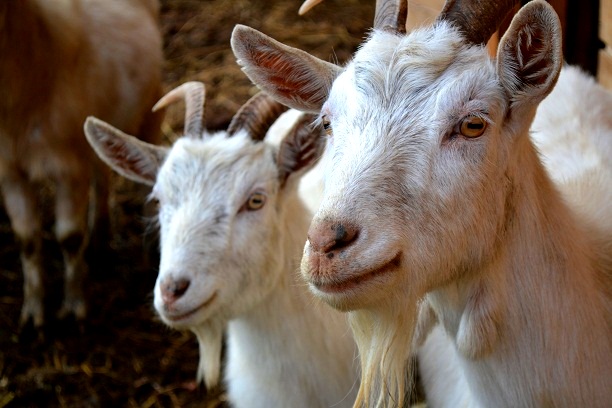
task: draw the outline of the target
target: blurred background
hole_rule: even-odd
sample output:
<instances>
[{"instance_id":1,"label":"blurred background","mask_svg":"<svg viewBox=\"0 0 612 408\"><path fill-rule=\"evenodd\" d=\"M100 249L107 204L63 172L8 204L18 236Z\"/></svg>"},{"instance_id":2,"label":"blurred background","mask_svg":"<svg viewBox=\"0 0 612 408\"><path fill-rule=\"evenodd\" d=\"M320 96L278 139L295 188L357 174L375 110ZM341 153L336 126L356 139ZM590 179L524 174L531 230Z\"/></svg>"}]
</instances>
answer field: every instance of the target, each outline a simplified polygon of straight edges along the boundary
<instances>
[{"instance_id":1,"label":"blurred background","mask_svg":"<svg viewBox=\"0 0 612 408\"><path fill-rule=\"evenodd\" d=\"M143 214L142 199L135 197L133 185L114 175L111 194L113 225L109 251L99 252L90 248L86 256L91 270L85 286L90 304L87 324L80 328L53 321L42 337L26 336L19 331L18 322L23 295L19 248L16 244L4 209L0 206L0 407L224 407L223 390L206 391L194 382L199 353L194 335L168 330L156 318L152 306L152 292L157 270L157 230ZM229 47L230 32L237 23L249 25L285 43L305 50L325 60L342 63L348 59L365 36L373 18L374 0L327 0L304 16L297 15L301 0L161 0L160 28L163 34L165 63L163 69L164 91L169 90L186 81L197 80L206 84L206 127L212 130L225 128L236 111L257 90L241 72ZM612 44L612 0L581 2L577 0L553 0L552 4L557 8L565 28L566 58L599 76L602 84L612 87L612 52L604 44ZM61 300L63 264L60 251L51 232L52 210L46 206L40 209L45 217L44 254L46 262L48 305L55 310ZM411 1L408 26L431 22L444 2L440 0ZM170 108L162 125L164 142L170 144L182 129L183 111L181 106ZM43 192L50 187L41 185Z\"/></svg>"}]
</instances>

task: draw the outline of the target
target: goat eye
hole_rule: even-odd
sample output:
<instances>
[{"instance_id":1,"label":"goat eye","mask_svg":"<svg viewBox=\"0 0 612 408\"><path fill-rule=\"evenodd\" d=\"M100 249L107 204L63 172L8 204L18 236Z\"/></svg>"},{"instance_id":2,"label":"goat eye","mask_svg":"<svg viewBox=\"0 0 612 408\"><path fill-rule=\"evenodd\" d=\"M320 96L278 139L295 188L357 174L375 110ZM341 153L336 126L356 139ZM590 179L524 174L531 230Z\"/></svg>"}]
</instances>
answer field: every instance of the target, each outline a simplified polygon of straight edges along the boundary
<instances>
[{"instance_id":1,"label":"goat eye","mask_svg":"<svg viewBox=\"0 0 612 408\"><path fill-rule=\"evenodd\" d=\"M468 116L461 121L460 127L460 131L461 135L469 138L473 138L481 136L484 132L486 128L486 121L479 117L475 116Z\"/></svg>"},{"instance_id":2,"label":"goat eye","mask_svg":"<svg viewBox=\"0 0 612 408\"><path fill-rule=\"evenodd\" d=\"M255 192L250 195L246 203L246 209L250 211L255 211L261 209L264 205L266 201L266 197L263 193L259 192Z\"/></svg>"},{"instance_id":3,"label":"goat eye","mask_svg":"<svg viewBox=\"0 0 612 408\"><path fill-rule=\"evenodd\" d=\"M331 136L332 132L332 130L331 123L327 117L327 115L323 115L322 118L322 124L325 131L326 135Z\"/></svg>"},{"instance_id":4,"label":"goat eye","mask_svg":"<svg viewBox=\"0 0 612 408\"><path fill-rule=\"evenodd\" d=\"M150 196L149 198L149 202L157 209L161 208L160 207L160 201L158 197L154 196Z\"/></svg>"}]
</instances>

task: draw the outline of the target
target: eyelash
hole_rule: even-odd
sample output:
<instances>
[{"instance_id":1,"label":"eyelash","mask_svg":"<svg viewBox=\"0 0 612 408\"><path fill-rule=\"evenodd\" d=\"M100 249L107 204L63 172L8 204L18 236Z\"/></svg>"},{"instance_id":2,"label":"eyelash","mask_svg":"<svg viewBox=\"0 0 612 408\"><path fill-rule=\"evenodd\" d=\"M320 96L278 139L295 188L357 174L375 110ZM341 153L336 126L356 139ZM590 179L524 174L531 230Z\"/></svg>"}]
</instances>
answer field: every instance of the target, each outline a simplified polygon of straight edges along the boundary
<instances>
[{"instance_id":1,"label":"eyelash","mask_svg":"<svg viewBox=\"0 0 612 408\"><path fill-rule=\"evenodd\" d=\"M326 135L330 136L332 135L332 131L331 122L327 119L327 115L323 115L321 118L322 125L325 131Z\"/></svg>"}]
</instances>

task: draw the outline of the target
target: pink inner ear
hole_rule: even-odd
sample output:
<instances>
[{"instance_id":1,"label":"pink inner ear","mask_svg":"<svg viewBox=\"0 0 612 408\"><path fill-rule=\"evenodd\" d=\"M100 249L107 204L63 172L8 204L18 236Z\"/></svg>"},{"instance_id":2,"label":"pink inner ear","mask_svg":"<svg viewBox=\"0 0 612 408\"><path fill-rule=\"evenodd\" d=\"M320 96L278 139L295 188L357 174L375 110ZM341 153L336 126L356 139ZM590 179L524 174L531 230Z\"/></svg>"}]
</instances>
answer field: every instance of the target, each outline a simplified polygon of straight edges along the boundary
<instances>
[{"instance_id":1,"label":"pink inner ear","mask_svg":"<svg viewBox=\"0 0 612 408\"><path fill-rule=\"evenodd\" d=\"M104 149L107 153L107 157L111 158L113 162L117 164L120 167L126 168L138 173L137 161L130 157L129 151L126 147L125 144L114 140L110 138L104 138L103 142L104 142L105 149Z\"/></svg>"},{"instance_id":2,"label":"pink inner ear","mask_svg":"<svg viewBox=\"0 0 612 408\"><path fill-rule=\"evenodd\" d=\"M299 61L289 58L285 55L274 52L254 52L253 61L267 73L268 81L275 87L275 92L280 96L287 99L293 99L297 96L303 100L321 104L325 101L318 87L313 81L309 80L310 72L302 67Z\"/></svg>"},{"instance_id":3,"label":"pink inner ear","mask_svg":"<svg viewBox=\"0 0 612 408\"><path fill-rule=\"evenodd\" d=\"M103 141L107 155L117 167L122 168L131 173L140 177L154 181L157 174L151 174L148 167L142 162L142 158L136 154L131 154L129 147L121 141L117 141L110 138L105 138Z\"/></svg>"}]
</instances>

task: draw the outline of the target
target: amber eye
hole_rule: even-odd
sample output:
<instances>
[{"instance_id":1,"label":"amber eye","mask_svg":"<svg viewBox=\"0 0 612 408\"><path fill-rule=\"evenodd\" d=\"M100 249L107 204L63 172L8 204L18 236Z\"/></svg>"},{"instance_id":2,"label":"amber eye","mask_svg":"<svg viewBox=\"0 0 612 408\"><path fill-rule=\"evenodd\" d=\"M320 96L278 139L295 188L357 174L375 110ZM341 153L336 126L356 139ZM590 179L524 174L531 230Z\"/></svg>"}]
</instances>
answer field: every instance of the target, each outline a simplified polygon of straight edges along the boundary
<instances>
[{"instance_id":1,"label":"amber eye","mask_svg":"<svg viewBox=\"0 0 612 408\"><path fill-rule=\"evenodd\" d=\"M249 197L246 203L246 209L250 211L255 211L261 209L264 205L266 200L266 196L263 193L259 192L253 192Z\"/></svg>"},{"instance_id":2,"label":"amber eye","mask_svg":"<svg viewBox=\"0 0 612 408\"><path fill-rule=\"evenodd\" d=\"M486 121L480 117L474 116L468 116L461 121L460 127L460 131L461 135L469 138L473 138L481 136L484 132L486 128Z\"/></svg>"},{"instance_id":3,"label":"amber eye","mask_svg":"<svg viewBox=\"0 0 612 408\"><path fill-rule=\"evenodd\" d=\"M323 115L322 118L322 124L325 131L326 135L331 136L332 134L332 130L331 123L327 117L327 115Z\"/></svg>"},{"instance_id":4,"label":"amber eye","mask_svg":"<svg viewBox=\"0 0 612 408\"><path fill-rule=\"evenodd\" d=\"M160 201L158 197L152 194L151 194L148 199L149 202L157 209L161 208L160 207Z\"/></svg>"}]
</instances>

